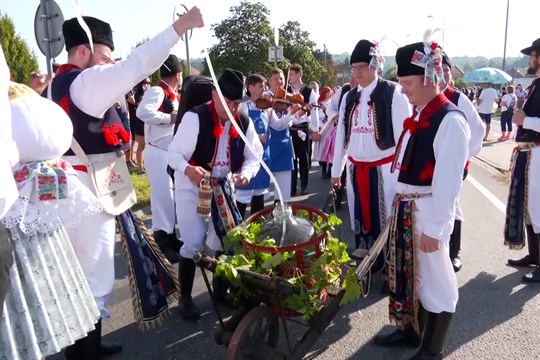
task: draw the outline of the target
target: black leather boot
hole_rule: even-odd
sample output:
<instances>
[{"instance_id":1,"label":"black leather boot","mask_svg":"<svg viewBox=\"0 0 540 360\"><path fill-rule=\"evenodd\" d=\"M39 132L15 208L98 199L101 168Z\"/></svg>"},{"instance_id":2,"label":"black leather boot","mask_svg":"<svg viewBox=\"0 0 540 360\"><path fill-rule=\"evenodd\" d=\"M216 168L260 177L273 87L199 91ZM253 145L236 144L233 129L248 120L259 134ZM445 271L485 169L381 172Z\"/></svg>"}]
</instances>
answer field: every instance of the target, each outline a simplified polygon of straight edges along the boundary
<instances>
[{"instance_id":1,"label":"black leather boot","mask_svg":"<svg viewBox=\"0 0 540 360\"><path fill-rule=\"evenodd\" d=\"M419 334L415 332L412 324L407 324L403 330L396 329L395 331L389 334L383 335L378 335L374 338L374 342L376 345L388 347L393 346L406 346L418 348L421 344L423 332L427 321L428 313L419 302L418 322L419 320Z\"/></svg>"},{"instance_id":2,"label":"black leather boot","mask_svg":"<svg viewBox=\"0 0 540 360\"><path fill-rule=\"evenodd\" d=\"M179 266L179 279L180 289L179 310L182 316L188 320L195 321L200 318L200 313L197 307L194 303L191 296L196 268L195 262L191 259L180 257Z\"/></svg>"},{"instance_id":3,"label":"black leather boot","mask_svg":"<svg viewBox=\"0 0 540 360\"><path fill-rule=\"evenodd\" d=\"M171 263L177 263L179 260L179 253L180 249L183 244L183 242L177 238L176 234L173 229L173 233L167 235L168 256L166 254L166 256Z\"/></svg>"},{"instance_id":4,"label":"black leather boot","mask_svg":"<svg viewBox=\"0 0 540 360\"><path fill-rule=\"evenodd\" d=\"M449 249L450 259L452 263L455 273L462 269L462 262L460 258L461 242L461 227L462 221L456 219L454 222L454 226L452 234L450 236Z\"/></svg>"},{"instance_id":5,"label":"black leather boot","mask_svg":"<svg viewBox=\"0 0 540 360\"><path fill-rule=\"evenodd\" d=\"M156 243L163 254L171 263L177 263L179 260L179 256L178 251L173 250L177 245L172 246L172 237L176 238L175 233L169 234L162 230L158 230L153 232L153 237Z\"/></svg>"},{"instance_id":6,"label":"black leather boot","mask_svg":"<svg viewBox=\"0 0 540 360\"><path fill-rule=\"evenodd\" d=\"M76 341L75 344L66 348L65 355L66 359L71 360L97 360L101 358L117 354L122 351L122 345L115 343L102 343L101 338L102 324L100 319L95 325L95 329L88 333L86 337Z\"/></svg>"},{"instance_id":7,"label":"black leather boot","mask_svg":"<svg viewBox=\"0 0 540 360\"><path fill-rule=\"evenodd\" d=\"M540 282L540 266L537 265L535 269L530 273L523 276L522 278L524 282L531 283L536 283ZM537 252L540 241L540 234L536 234L533 230L531 225L530 227L530 234L528 230L528 232L527 237L533 239L531 243L535 243L536 249ZM540 255L537 255L536 260L537 263L540 263Z\"/></svg>"},{"instance_id":8,"label":"black leather boot","mask_svg":"<svg viewBox=\"0 0 540 360\"><path fill-rule=\"evenodd\" d=\"M453 315L453 313L444 312L437 314L428 312L426 325L422 340L422 346L418 353L408 360L441 360L444 356L444 349Z\"/></svg>"},{"instance_id":9,"label":"black leather boot","mask_svg":"<svg viewBox=\"0 0 540 360\"><path fill-rule=\"evenodd\" d=\"M529 254L520 259L516 260L509 259L508 264L512 266L525 267L532 265L539 265L539 244L537 238L538 234L535 234L532 225L526 225L527 239L528 248Z\"/></svg>"}]
</instances>

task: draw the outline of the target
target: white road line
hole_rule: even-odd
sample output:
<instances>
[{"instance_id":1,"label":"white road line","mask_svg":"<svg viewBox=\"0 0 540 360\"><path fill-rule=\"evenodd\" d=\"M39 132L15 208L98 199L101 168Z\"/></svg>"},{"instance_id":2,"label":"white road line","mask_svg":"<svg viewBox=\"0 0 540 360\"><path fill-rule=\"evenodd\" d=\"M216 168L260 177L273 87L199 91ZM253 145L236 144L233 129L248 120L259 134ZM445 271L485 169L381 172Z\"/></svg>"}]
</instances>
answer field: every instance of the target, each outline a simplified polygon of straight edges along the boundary
<instances>
[{"instance_id":1,"label":"white road line","mask_svg":"<svg viewBox=\"0 0 540 360\"><path fill-rule=\"evenodd\" d=\"M468 175L466 179L484 195L494 206L504 214L506 213L506 205L500 200L491 192L485 187L475 179L472 176Z\"/></svg>"}]
</instances>

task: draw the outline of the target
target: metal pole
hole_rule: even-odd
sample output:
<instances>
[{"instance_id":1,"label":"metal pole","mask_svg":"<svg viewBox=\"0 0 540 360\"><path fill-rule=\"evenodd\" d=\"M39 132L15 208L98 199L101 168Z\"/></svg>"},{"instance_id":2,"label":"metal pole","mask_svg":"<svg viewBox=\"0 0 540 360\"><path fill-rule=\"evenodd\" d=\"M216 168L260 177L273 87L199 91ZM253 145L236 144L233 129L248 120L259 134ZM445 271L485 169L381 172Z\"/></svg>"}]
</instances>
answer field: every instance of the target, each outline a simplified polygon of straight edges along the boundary
<instances>
[{"instance_id":1,"label":"metal pole","mask_svg":"<svg viewBox=\"0 0 540 360\"><path fill-rule=\"evenodd\" d=\"M509 11L509 1L511 0L507 0L506 22L505 27L504 49L503 53L502 70L505 71L506 69L506 60L507 40L508 25Z\"/></svg>"},{"instance_id":2,"label":"metal pole","mask_svg":"<svg viewBox=\"0 0 540 360\"><path fill-rule=\"evenodd\" d=\"M51 40L49 32L49 10L47 6L47 0L40 0L40 2L43 13L40 17L45 20L43 22L46 46L45 45L46 53L46 62L48 76L52 74L51 53L51 47L50 49Z\"/></svg>"},{"instance_id":3,"label":"metal pole","mask_svg":"<svg viewBox=\"0 0 540 360\"><path fill-rule=\"evenodd\" d=\"M187 71L189 73L185 75L187 76L191 75L191 63L189 49L189 41L188 36L186 31L185 37L186 49L187 67Z\"/></svg>"},{"instance_id":4,"label":"metal pole","mask_svg":"<svg viewBox=\"0 0 540 360\"><path fill-rule=\"evenodd\" d=\"M278 64L277 66L278 52L278 46L279 45L275 44L274 49L274 55L275 59L274 60L275 64L275 68L277 68Z\"/></svg>"},{"instance_id":5,"label":"metal pole","mask_svg":"<svg viewBox=\"0 0 540 360\"><path fill-rule=\"evenodd\" d=\"M327 45L323 44L324 50L324 65L326 70L327 64L327 59L326 50L326 46Z\"/></svg>"}]
</instances>

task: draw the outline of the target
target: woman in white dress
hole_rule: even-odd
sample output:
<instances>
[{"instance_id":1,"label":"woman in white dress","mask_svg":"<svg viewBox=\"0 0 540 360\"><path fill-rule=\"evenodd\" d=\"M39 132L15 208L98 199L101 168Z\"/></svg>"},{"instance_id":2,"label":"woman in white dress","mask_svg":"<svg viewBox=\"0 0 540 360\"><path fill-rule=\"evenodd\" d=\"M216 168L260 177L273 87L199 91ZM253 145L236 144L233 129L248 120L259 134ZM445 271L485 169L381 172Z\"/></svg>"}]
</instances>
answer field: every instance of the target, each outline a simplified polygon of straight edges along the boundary
<instances>
[{"instance_id":1,"label":"woman in white dress","mask_svg":"<svg viewBox=\"0 0 540 360\"><path fill-rule=\"evenodd\" d=\"M76 225L82 217L92 215L100 211L99 201L77 178L75 171L61 157L70 147L73 129L70 119L59 106L42 97L26 86L10 82L9 93L12 124L12 135L19 152L19 163L12 168L20 196L2 220L8 231L8 236L12 246L14 263L10 272L10 291L6 297L0 323L0 359L21 360L41 359L46 356L54 354L83 337L93 330L99 316L99 312L71 245L65 228Z\"/></svg>"}]
</instances>

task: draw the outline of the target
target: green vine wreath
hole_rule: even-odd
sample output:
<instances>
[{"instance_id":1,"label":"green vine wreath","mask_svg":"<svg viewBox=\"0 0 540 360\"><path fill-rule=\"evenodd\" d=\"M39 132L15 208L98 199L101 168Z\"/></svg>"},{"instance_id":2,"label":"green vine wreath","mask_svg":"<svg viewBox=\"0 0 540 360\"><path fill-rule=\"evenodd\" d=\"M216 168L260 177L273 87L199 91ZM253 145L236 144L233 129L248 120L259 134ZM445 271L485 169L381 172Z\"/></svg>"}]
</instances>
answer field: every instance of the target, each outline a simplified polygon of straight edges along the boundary
<instances>
[{"instance_id":1,"label":"green vine wreath","mask_svg":"<svg viewBox=\"0 0 540 360\"><path fill-rule=\"evenodd\" d=\"M239 298L250 295L250 290L242 280L241 274L237 270L249 270L270 277L279 276L298 288L298 292L283 299L283 307L290 312L300 314L306 321L320 310L326 299L326 289L330 287L344 288L345 293L340 303L341 306L359 299L362 291L353 268L348 267L351 260L347 252L347 244L332 236L331 231L342 224L341 220L333 214L324 216L310 214L305 210L297 210L295 216L306 219L311 222L315 231L314 237L324 234L326 238L318 244L318 251L302 250L301 258L306 259L299 264L297 251L281 251L274 239L268 238L258 240L263 225L267 219L262 216L253 221L244 223L231 230L224 239L224 246L226 251L235 255L223 255L219 257L217 266L215 270L215 276L225 278L233 287L233 295ZM276 250L269 252L256 250L262 247ZM257 246L244 246L250 243ZM348 273L342 277L344 271ZM269 304L275 306L279 304Z\"/></svg>"}]
</instances>

